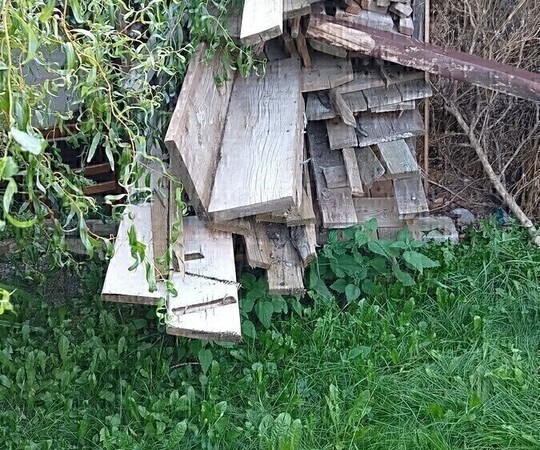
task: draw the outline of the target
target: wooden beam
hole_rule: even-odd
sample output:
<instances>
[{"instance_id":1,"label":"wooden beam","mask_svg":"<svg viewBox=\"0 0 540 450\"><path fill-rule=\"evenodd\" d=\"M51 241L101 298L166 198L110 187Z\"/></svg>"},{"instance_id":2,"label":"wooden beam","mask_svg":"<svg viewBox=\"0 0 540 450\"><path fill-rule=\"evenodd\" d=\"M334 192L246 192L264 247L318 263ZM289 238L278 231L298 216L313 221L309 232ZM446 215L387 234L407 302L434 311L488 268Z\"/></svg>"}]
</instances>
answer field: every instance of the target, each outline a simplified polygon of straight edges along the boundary
<instances>
[{"instance_id":1,"label":"wooden beam","mask_svg":"<svg viewBox=\"0 0 540 450\"><path fill-rule=\"evenodd\" d=\"M341 46L349 51L356 51L402 65L412 67L434 74L494 90L525 99L540 101L540 75L514 67L473 55L423 42L403 35L379 30L361 25L323 15L311 15L306 33L306 37L320 40L333 45Z\"/></svg>"},{"instance_id":2,"label":"wooden beam","mask_svg":"<svg viewBox=\"0 0 540 450\"><path fill-rule=\"evenodd\" d=\"M241 42L246 45L254 45L276 37L281 35L283 31L283 0L245 0L242 16L242 22L240 36Z\"/></svg>"}]
</instances>

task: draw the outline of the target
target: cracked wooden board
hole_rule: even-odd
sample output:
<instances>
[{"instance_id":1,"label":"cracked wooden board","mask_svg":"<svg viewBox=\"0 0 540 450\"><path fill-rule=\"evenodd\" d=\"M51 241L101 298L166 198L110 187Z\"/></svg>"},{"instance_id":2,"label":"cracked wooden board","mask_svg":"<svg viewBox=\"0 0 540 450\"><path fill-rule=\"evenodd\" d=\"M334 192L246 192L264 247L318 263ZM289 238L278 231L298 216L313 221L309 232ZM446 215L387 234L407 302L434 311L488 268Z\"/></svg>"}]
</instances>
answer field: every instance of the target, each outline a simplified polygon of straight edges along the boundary
<instances>
[{"instance_id":1,"label":"cracked wooden board","mask_svg":"<svg viewBox=\"0 0 540 450\"><path fill-rule=\"evenodd\" d=\"M311 58L312 68L303 67L302 72L302 92L310 92L330 89L339 86L352 80L354 78L351 60L347 59L337 58L323 53L313 52Z\"/></svg>"},{"instance_id":2,"label":"cracked wooden board","mask_svg":"<svg viewBox=\"0 0 540 450\"><path fill-rule=\"evenodd\" d=\"M424 125L420 113L416 110L397 112L381 114L375 113L361 113L357 119L360 128L364 135L358 136L358 147L364 147L390 141L423 135L424 131Z\"/></svg>"}]
</instances>

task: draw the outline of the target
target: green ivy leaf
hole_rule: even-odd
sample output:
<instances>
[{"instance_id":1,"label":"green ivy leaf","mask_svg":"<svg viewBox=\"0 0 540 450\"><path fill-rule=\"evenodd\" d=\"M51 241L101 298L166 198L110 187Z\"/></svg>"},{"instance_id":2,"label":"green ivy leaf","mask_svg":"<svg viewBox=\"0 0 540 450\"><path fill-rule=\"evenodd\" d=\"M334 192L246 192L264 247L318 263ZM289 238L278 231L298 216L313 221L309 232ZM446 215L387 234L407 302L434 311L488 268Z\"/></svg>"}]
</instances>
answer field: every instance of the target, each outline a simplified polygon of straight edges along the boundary
<instances>
[{"instance_id":1,"label":"green ivy leaf","mask_svg":"<svg viewBox=\"0 0 540 450\"><path fill-rule=\"evenodd\" d=\"M13 138L20 146L22 150L30 153L34 155L39 155L45 148L47 144L45 140L41 137L42 136L38 137L31 135L24 131L19 130L15 128L11 128L11 134Z\"/></svg>"},{"instance_id":2,"label":"green ivy leaf","mask_svg":"<svg viewBox=\"0 0 540 450\"><path fill-rule=\"evenodd\" d=\"M412 250L403 252L403 256L404 260L414 269L422 273L424 268L432 268L439 267L439 263L420 253Z\"/></svg>"},{"instance_id":3,"label":"green ivy leaf","mask_svg":"<svg viewBox=\"0 0 540 450\"><path fill-rule=\"evenodd\" d=\"M211 364L213 359L213 355L210 349L201 349L198 354L198 357L203 373L206 374Z\"/></svg>"},{"instance_id":4,"label":"green ivy leaf","mask_svg":"<svg viewBox=\"0 0 540 450\"><path fill-rule=\"evenodd\" d=\"M361 293L361 291L359 287L353 284L350 284L346 286L345 291L345 296L348 303L350 303L356 300L360 297Z\"/></svg>"}]
</instances>

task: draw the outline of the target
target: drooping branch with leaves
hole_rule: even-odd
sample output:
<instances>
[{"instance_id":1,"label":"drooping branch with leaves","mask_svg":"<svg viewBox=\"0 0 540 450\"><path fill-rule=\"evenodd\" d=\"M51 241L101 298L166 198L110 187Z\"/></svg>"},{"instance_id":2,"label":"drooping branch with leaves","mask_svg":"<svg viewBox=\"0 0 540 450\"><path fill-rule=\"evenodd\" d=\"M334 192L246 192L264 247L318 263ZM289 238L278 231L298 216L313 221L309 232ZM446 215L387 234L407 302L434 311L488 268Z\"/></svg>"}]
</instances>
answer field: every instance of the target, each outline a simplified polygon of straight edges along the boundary
<instances>
[{"instance_id":1,"label":"drooping branch with leaves","mask_svg":"<svg viewBox=\"0 0 540 450\"><path fill-rule=\"evenodd\" d=\"M149 168L159 166L167 177L166 163L154 155L161 155L162 137L191 52L201 39L208 42L209 56L219 52L224 64L236 67L243 75L251 70L253 59L249 51L236 45L227 32L227 11L235 6L228 0L203 1L195 0L1 0L0 25L0 216L0 237L13 236L21 243L33 242L30 251L34 257L47 253L57 265L74 262L66 249L65 234L77 231L89 256L104 244L110 249L110 242L92 234L86 225L88 217L101 215L100 204L83 192L89 181L62 161L57 146L44 140L43 131L52 126L62 131L70 130L68 141L84 165L91 163L100 148L116 173L123 193L108 197L107 202L119 209L127 204L149 198Z\"/></svg>"}]
</instances>

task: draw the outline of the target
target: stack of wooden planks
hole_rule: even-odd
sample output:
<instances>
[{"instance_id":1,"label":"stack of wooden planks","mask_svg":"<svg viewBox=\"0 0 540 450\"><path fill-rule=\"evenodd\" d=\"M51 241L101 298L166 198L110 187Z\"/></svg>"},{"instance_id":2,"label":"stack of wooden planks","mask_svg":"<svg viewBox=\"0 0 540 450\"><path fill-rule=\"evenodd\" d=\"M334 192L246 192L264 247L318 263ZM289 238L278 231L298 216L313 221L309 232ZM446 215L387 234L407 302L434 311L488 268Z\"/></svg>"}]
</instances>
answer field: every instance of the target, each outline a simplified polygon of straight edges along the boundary
<instances>
[{"instance_id":1,"label":"stack of wooden planks","mask_svg":"<svg viewBox=\"0 0 540 450\"><path fill-rule=\"evenodd\" d=\"M104 300L153 304L165 299L167 332L179 336L232 341L241 339L237 279L239 262L266 271L270 293L302 295L304 270L316 257L316 247L324 242L326 230L353 226L373 218L378 220L378 238L391 238L406 225L416 236L439 240L456 240L456 232L450 220L428 217L428 206L416 157L416 139L426 131L418 108L420 102L433 94L422 69L482 85L487 83L480 66L488 64L470 56L440 51L407 36L419 22L412 12L419 4L405 0L351 0L319 2L288 0L283 2L246 0L239 35L244 42L256 45L268 61L265 75L243 78L221 64L219 57L205 62L205 46L201 43L192 57L165 140L170 173L181 182L193 215L184 219L183 233L172 232L179 215L165 177L154 180L152 203L132 207L122 221L103 290ZM496 89L518 96L536 98L540 93L538 78L517 69L497 68ZM146 260L130 271L137 240L146 247ZM155 290L148 287L149 270L157 279ZM418 57L419 50L434 56L432 61ZM227 71L225 82L216 85L215 78ZM161 257L172 249L168 259Z\"/></svg>"}]
</instances>

